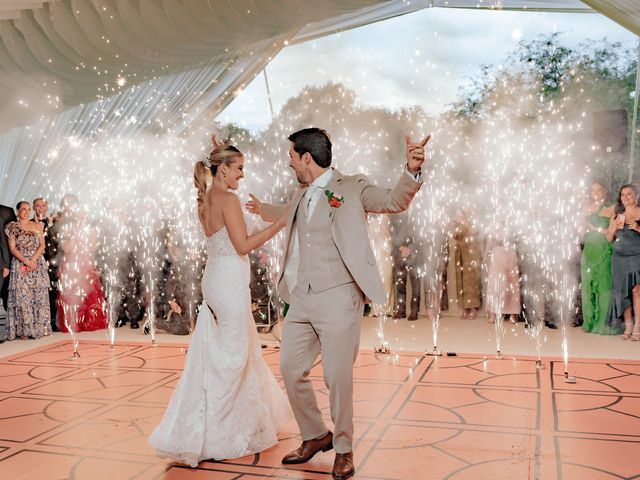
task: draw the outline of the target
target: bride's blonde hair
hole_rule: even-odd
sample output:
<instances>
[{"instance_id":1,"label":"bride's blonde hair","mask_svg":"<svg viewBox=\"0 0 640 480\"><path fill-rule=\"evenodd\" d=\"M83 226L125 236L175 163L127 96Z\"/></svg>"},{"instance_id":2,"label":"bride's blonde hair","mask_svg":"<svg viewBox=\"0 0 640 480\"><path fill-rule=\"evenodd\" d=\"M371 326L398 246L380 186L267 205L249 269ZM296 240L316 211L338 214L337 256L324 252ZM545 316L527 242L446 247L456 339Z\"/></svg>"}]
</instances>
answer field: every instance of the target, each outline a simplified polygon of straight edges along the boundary
<instances>
[{"instance_id":1,"label":"bride's blonde hair","mask_svg":"<svg viewBox=\"0 0 640 480\"><path fill-rule=\"evenodd\" d=\"M235 146L229 145L223 145L214 148L209 154L206 159L198 161L194 167L194 185L196 189L198 208L199 212L202 212L207 185L207 169L211 172L212 177L215 177L218 167L223 164L228 166L232 164L238 156L242 156L242 153Z\"/></svg>"}]
</instances>

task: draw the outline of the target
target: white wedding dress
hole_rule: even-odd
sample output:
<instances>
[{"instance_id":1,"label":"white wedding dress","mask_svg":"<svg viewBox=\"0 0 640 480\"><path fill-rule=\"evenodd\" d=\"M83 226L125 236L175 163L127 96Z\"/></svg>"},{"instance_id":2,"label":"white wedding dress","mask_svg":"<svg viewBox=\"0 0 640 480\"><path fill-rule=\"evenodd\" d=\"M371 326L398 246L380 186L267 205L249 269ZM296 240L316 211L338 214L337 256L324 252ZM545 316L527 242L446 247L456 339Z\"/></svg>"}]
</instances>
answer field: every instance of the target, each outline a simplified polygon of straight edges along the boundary
<instances>
[{"instance_id":1,"label":"white wedding dress","mask_svg":"<svg viewBox=\"0 0 640 480\"><path fill-rule=\"evenodd\" d=\"M259 341L251 311L249 283L250 277L248 256L239 256L231 242L226 228L222 228L206 240L208 258L202 281L203 301L187 354L184 370L169 403L163 419L150 436L149 443L157 449L158 455L171 458L194 467L201 461L207 459L223 460L253 454L277 444L277 433L292 416L288 401L262 357ZM208 306L215 312L215 320Z\"/></svg>"}]
</instances>

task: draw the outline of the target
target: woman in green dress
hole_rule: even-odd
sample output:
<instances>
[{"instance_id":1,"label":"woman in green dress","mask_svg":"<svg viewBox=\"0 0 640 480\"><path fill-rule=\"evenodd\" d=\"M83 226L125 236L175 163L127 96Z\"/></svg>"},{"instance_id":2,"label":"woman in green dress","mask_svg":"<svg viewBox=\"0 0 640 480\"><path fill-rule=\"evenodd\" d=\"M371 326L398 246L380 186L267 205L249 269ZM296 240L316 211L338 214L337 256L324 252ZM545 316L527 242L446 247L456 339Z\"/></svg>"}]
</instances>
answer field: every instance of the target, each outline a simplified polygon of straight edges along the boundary
<instances>
[{"instance_id":1,"label":"woman in green dress","mask_svg":"<svg viewBox=\"0 0 640 480\"><path fill-rule=\"evenodd\" d=\"M612 247L605 235L608 226L613 213L613 205L607 201L607 190L598 182L593 182L591 186L591 203L584 209L583 216L585 221L586 233L581 259L581 286L583 314L583 329L587 332L610 335L618 333L605 323L611 297L611 263Z\"/></svg>"}]
</instances>

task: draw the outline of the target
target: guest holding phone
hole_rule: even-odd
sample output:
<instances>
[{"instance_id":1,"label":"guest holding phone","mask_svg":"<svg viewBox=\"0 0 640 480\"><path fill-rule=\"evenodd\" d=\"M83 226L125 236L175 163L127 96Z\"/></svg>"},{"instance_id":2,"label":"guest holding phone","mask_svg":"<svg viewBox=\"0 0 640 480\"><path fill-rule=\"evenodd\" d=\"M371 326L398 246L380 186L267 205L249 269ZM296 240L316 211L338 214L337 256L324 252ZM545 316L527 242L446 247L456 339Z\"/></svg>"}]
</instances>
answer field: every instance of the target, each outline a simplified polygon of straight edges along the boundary
<instances>
[{"instance_id":1,"label":"guest holding phone","mask_svg":"<svg viewBox=\"0 0 640 480\"><path fill-rule=\"evenodd\" d=\"M618 333L622 331L621 318L624 318L624 332L621 337L624 340L640 341L640 225L638 221L640 217L640 208L638 204L638 192L635 185L629 184L621 186L613 216L606 233L607 240L613 243L613 252L611 262L612 283L611 298L606 324L607 328L611 329L611 333ZM636 320L632 323L632 316Z\"/></svg>"}]
</instances>

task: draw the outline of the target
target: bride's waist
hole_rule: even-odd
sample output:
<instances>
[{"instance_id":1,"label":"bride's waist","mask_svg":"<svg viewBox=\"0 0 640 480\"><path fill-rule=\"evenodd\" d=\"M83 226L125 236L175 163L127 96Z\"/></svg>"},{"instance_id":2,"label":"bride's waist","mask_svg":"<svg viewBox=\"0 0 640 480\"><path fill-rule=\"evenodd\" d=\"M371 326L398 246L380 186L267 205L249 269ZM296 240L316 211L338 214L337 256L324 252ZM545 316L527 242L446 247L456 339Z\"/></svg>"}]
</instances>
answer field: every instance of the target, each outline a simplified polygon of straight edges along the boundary
<instances>
[{"instance_id":1,"label":"bride's waist","mask_svg":"<svg viewBox=\"0 0 640 480\"><path fill-rule=\"evenodd\" d=\"M224 260L231 259L240 260L245 262L248 261L248 255L239 255L235 252L233 253L207 252L207 261L209 262L214 261L219 259Z\"/></svg>"},{"instance_id":2,"label":"bride's waist","mask_svg":"<svg viewBox=\"0 0 640 480\"><path fill-rule=\"evenodd\" d=\"M219 256L208 258L203 275L203 291L207 291L212 288L219 293L248 288L250 279L250 266L247 256Z\"/></svg>"},{"instance_id":3,"label":"bride's waist","mask_svg":"<svg viewBox=\"0 0 640 480\"><path fill-rule=\"evenodd\" d=\"M213 270L224 270L230 268L234 270L244 271L249 269L250 264L247 256L231 255L215 255L213 256L208 256L206 265L206 269Z\"/></svg>"}]
</instances>

